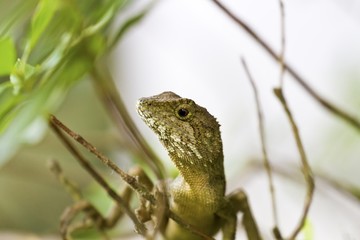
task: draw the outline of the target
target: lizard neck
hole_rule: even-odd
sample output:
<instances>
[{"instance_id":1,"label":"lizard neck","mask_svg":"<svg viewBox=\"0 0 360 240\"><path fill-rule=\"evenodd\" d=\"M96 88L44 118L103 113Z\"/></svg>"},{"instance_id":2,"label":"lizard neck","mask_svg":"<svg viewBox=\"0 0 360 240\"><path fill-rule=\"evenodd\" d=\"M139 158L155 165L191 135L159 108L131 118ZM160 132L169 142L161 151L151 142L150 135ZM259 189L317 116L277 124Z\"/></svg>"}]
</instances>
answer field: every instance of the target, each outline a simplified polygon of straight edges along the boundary
<instances>
[{"instance_id":1,"label":"lizard neck","mask_svg":"<svg viewBox=\"0 0 360 240\"><path fill-rule=\"evenodd\" d=\"M223 163L223 154L221 141L218 141L211 146L211 151L208 147L205 151L206 144L199 140L196 145L192 146L188 144L184 150L185 151L168 151L169 155L179 172L179 175L176 181L176 185L181 185L181 189L185 189L192 192L192 194L205 194L205 192L219 196L224 196L226 184Z\"/></svg>"}]
</instances>

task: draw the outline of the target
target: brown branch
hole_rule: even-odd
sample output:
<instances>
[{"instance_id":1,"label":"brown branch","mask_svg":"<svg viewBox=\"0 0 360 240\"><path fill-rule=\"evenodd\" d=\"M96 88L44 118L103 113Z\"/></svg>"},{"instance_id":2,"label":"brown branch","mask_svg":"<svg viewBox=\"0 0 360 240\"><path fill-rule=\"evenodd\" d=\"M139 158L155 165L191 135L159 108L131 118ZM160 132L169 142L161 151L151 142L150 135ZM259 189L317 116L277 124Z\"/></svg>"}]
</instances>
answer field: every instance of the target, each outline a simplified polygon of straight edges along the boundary
<instances>
[{"instance_id":1,"label":"brown branch","mask_svg":"<svg viewBox=\"0 0 360 240\"><path fill-rule=\"evenodd\" d=\"M281 35L281 43L280 58L279 63L280 67L279 88L283 88L284 83L285 71L285 56L286 44L285 25L285 14L284 5L282 0L279 0L280 15ZM276 224L272 231L274 236L276 240L282 240L283 238L280 229L277 221Z\"/></svg>"},{"instance_id":2,"label":"brown branch","mask_svg":"<svg viewBox=\"0 0 360 240\"><path fill-rule=\"evenodd\" d=\"M51 125L55 127L59 132L59 128L66 132L72 138L83 146L92 153L102 162L107 166L114 171L131 187L143 197L148 200L153 204L155 201L154 197L149 193L145 187L136 181L136 178L128 174L117 166L117 165L104 155L97 150L92 144L87 141L81 136L71 130L67 127L59 120L55 116L51 115L50 120Z\"/></svg>"},{"instance_id":3,"label":"brown branch","mask_svg":"<svg viewBox=\"0 0 360 240\"><path fill-rule=\"evenodd\" d=\"M300 136L299 131L288 106L286 100L284 96L281 88L275 88L274 91L275 94L280 101L285 111L292 128L293 133L301 159L302 169L307 187L306 197L304 205L303 213L298 224L295 229L291 235L288 239L294 240L303 227L310 208L313 197L314 187L315 189L315 184L312 171L307 159L307 158Z\"/></svg>"},{"instance_id":4,"label":"brown branch","mask_svg":"<svg viewBox=\"0 0 360 240\"><path fill-rule=\"evenodd\" d=\"M82 194L80 190L77 186L64 176L62 169L60 165L56 160L52 159L51 159L48 164L51 171L56 177L58 180L65 188L67 190L74 201L79 201L83 199L83 198Z\"/></svg>"},{"instance_id":5,"label":"brown branch","mask_svg":"<svg viewBox=\"0 0 360 240\"><path fill-rule=\"evenodd\" d=\"M82 229L92 227L96 227L106 237L103 227L106 220L96 208L90 203L84 199L80 190L77 186L73 183L64 175L59 163L55 160L49 160L49 167L58 180L65 188L69 192L75 203L71 206L65 209L60 219L60 232L64 240L71 239L71 233L78 229ZM78 223L72 223L76 216L79 212L83 212L87 217L82 221ZM105 237L106 240L110 238Z\"/></svg>"},{"instance_id":6,"label":"brown branch","mask_svg":"<svg viewBox=\"0 0 360 240\"><path fill-rule=\"evenodd\" d=\"M115 200L118 204L121 209L128 215L133 222L137 231L142 235L146 235L146 229L144 225L138 221L135 215L130 209L126 202L113 190L101 176L88 162L80 153L71 143L61 130L63 130L69 135L83 145L90 151L94 153L98 157L109 166L109 160L104 158L97 152L95 148L88 143L80 136L76 134L69 129L51 114L50 119L50 125L56 134L61 140L67 148L75 157L84 169L104 188L111 198ZM124 178L128 174L124 173ZM130 176L135 181L136 183L136 179ZM118 171L114 169L113 167L114 171L118 172ZM122 172L121 168L120 172Z\"/></svg>"},{"instance_id":7,"label":"brown branch","mask_svg":"<svg viewBox=\"0 0 360 240\"><path fill-rule=\"evenodd\" d=\"M271 198L273 214L273 219L275 227L276 228L278 228L278 221L276 201L275 191L271 165L268 156L266 146L266 139L264 126L263 113L257 88L254 80L251 74L244 58L241 58L242 64L245 70L247 76L251 84L253 91L255 99L258 118L258 123L260 136L261 146L263 157L263 163L265 167L267 174L269 183L269 187Z\"/></svg>"},{"instance_id":8,"label":"brown branch","mask_svg":"<svg viewBox=\"0 0 360 240\"><path fill-rule=\"evenodd\" d=\"M321 96L314 90L310 86L300 74L293 69L289 64L285 62L284 65L285 70L304 88L308 94L312 97L322 106L329 111L335 115L339 117L355 128L360 131L360 121L355 117L331 103L327 100ZM241 19L234 14L221 3L217 0L213 0L214 3L229 17L234 21L254 39L258 44L265 49L268 54L275 60L279 62L280 58L270 46L247 24Z\"/></svg>"}]
</instances>

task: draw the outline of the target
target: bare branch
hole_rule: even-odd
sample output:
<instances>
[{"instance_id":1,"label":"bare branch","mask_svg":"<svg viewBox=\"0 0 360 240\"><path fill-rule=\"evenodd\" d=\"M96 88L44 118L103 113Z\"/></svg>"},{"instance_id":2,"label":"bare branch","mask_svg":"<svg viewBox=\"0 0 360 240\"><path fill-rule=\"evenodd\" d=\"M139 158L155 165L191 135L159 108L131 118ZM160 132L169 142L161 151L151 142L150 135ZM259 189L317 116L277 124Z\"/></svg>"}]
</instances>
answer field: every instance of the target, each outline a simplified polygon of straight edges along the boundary
<instances>
[{"instance_id":1,"label":"bare branch","mask_svg":"<svg viewBox=\"0 0 360 240\"><path fill-rule=\"evenodd\" d=\"M74 133L58 120L55 116L51 115L49 120L52 128L57 135L62 141L68 149L76 158L84 169L104 188L111 198L115 200L118 204L121 209L130 217L134 224L136 229L140 234L145 235L146 233L146 229L144 225L140 223L125 201L115 192L101 176L88 162L80 153L71 143L66 137L61 130L64 130L70 136L84 146L106 164L112 166L113 163L108 159L104 157L97 152L96 149L80 136ZM117 167L112 169L117 172L120 171L123 175L118 174L124 177L124 182L131 181L125 177L130 177L136 182L136 179L131 176L127 174ZM128 185L133 186L134 185Z\"/></svg>"},{"instance_id":2,"label":"bare branch","mask_svg":"<svg viewBox=\"0 0 360 240\"><path fill-rule=\"evenodd\" d=\"M71 233L78 229L82 229L91 227L95 227L104 235L104 239L109 239L104 231L103 227L105 226L106 220L101 214L91 203L84 199L82 194L79 188L64 175L59 163L55 160L49 160L49 167L59 181L65 188L69 192L75 203L71 206L65 209L60 219L60 232L64 240L71 239ZM72 222L76 216L80 212L85 213L86 217L81 221L77 223Z\"/></svg>"},{"instance_id":3,"label":"bare branch","mask_svg":"<svg viewBox=\"0 0 360 240\"><path fill-rule=\"evenodd\" d=\"M276 201L275 191L273 178L272 173L272 169L268 156L266 146L266 136L264 126L263 113L257 88L254 80L249 70L245 60L244 58L241 58L242 64L244 68L253 90L255 99L258 118L258 121L260 137L262 151L263 157L263 163L267 173L269 183L269 187L271 198L273 214L273 219L275 227L276 228L278 228L278 219Z\"/></svg>"},{"instance_id":4,"label":"bare branch","mask_svg":"<svg viewBox=\"0 0 360 240\"><path fill-rule=\"evenodd\" d=\"M281 44L280 59L279 63L280 63L280 86L282 89L283 85L285 72L285 57L286 43L285 24L285 14L284 5L282 0L279 0L281 20L280 19L281 25Z\"/></svg>"},{"instance_id":5,"label":"bare branch","mask_svg":"<svg viewBox=\"0 0 360 240\"><path fill-rule=\"evenodd\" d=\"M83 199L82 193L78 187L64 176L62 169L57 161L53 159L51 159L48 164L49 165L49 169L51 170L58 180L65 188L67 190L74 201L79 201Z\"/></svg>"},{"instance_id":6,"label":"bare branch","mask_svg":"<svg viewBox=\"0 0 360 240\"><path fill-rule=\"evenodd\" d=\"M321 96L314 90L310 86L300 74L293 69L288 63L284 62L284 68L316 101L326 109L335 115L339 117L348 123L359 131L360 131L360 122L357 118L336 106ZM280 61L280 57L275 52L260 36L241 19L235 15L221 3L217 0L212 1L225 13L243 29L259 44L261 45L272 58L278 62Z\"/></svg>"},{"instance_id":7,"label":"bare branch","mask_svg":"<svg viewBox=\"0 0 360 240\"><path fill-rule=\"evenodd\" d=\"M125 182L143 197L148 200L153 204L155 201L154 197L149 193L145 187L136 181L136 178L128 174L117 166L117 165L104 155L97 150L92 144L87 141L81 136L71 130L67 127L59 120L55 116L51 115L50 118L50 123L54 130L57 130L57 132L61 132L58 130L61 129L66 132L69 136L82 145L88 150L92 153L102 162L117 173ZM86 167L88 166L83 166Z\"/></svg>"},{"instance_id":8,"label":"bare branch","mask_svg":"<svg viewBox=\"0 0 360 240\"><path fill-rule=\"evenodd\" d=\"M284 96L281 88L275 88L274 91L275 94L280 101L285 111L289 121L291 125L294 136L301 159L302 167L302 171L304 175L305 181L307 185L307 190L306 197L304 205L303 213L298 224L297 225L294 231L288 239L294 240L303 227L310 208L313 197L314 187L315 189L315 184L312 171L307 159L307 158L300 136L299 131L288 106L286 100Z\"/></svg>"}]
</instances>

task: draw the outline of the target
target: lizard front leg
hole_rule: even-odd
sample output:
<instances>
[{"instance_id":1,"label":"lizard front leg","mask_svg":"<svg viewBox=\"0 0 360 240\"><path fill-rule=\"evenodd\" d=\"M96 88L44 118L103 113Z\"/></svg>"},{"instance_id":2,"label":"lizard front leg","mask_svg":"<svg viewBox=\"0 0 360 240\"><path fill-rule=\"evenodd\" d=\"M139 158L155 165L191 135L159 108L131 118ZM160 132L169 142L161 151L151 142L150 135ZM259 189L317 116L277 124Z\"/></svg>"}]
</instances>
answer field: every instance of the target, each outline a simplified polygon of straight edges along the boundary
<instances>
[{"instance_id":1,"label":"lizard front leg","mask_svg":"<svg viewBox=\"0 0 360 240\"><path fill-rule=\"evenodd\" d=\"M220 217L222 223L221 224L221 228L223 236L223 240L233 240L235 239L237 224L237 215L232 206L230 202L226 199L225 199L223 208L220 209L216 214L216 215Z\"/></svg>"},{"instance_id":2,"label":"lizard front leg","mask_svg":"<svg viewBox=\"0 0 360 240\"><path fill-rule=\"evenodd\" d=\"M242 223L245 229L247 236L249 240L260 240L262 239L258 229L257 224L252 213L246 194L243 190L240 189L233 192L226 196L225 201L224 208L220 209L220 211L216 214L223 219L224 222L222 227L223 237L224 240L231 240L235 239L237 216L236 216L238 212L242 212L243 216L242 219Z\"/></svg>"}]
</instances>

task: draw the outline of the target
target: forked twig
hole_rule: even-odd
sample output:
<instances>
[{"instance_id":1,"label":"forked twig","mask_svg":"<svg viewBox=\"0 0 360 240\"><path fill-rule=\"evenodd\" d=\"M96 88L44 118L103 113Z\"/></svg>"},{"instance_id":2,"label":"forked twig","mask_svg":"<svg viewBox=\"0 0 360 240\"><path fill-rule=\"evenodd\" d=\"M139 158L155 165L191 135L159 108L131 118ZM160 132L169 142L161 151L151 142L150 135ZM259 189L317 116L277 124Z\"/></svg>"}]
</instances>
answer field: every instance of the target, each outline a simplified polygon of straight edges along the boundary
<instances>
[{"instance_id":1,"label":"forked twig","mask_svg":"<svg viewBox=\"0 0 360 240\"><path fill-rule=\"evenodd\" d=\"M266 145L266 139L264 126L263 113L257 88L254 80L251 74L244 58L241 58L241 61L244 68L247 76L251 84L253 91L255 99L258 118L259 131L263 158L263 163L265 167L267 174L269 183L269 187L271 198L273 214L273 219L275 227L276 228L278 228L278 219L276 202L276 198L273 178L272 171L272 169L267 152Z\"/></svg>"},{"instance_id":2,"label":"forked twig","mask_svg":"<svg viewBox=\"0 0 360 240\"><path fill-rule=\"evenodd\" d=\"M275 88L274 91L275 94L280 101L284 109L292 128L292 130L301 159L302 169L307 186L306 198L305 200L303 212L299 222L291 235L288 239L292 240L296 238L296 237L303 227L310 208L310 206L312 201L315 184L312 171L307 159L307 158L300 136L299 131L288 106L286 100L284 96L281 88Z\"/></svg>"},{"instance_id":3,"label":"forked twig","mask_svg":"<svg viewBox=\"0 0 360 240\"><path fill-rule=\"evenodd\" d=\"M82 136L75 137L75 134L52 115L50 117L50 125L54 131L68 149L76 158L84 169L104 188L109 195L113 199L117 202L119 207L121 208L123 212L127 214L133 222L137 231L142 235L146 235L146 229L144 225L140 223L135 215L131 210L127 204L108 184L101 176L87 161L80 153L71 143L66 137L60 129L65 130L69 135L75 139L82 139ZM91 149L96 149L94 148L86 148L90 150ZM135 177L133 181L136 181Z\"/></svg>"},{"instance_id":4,"label":"forked twig","mask_svg":"<svg viewBox=\"0 0 360 240\"><path fill-rule=\"evenodd\" d=\"M143 197L148 200L152 203L155 203L155 198L147 190L144 186L137 182L136 178L128 174L120 168L108 158L104 155L99 152L95 147L78 134L74 132L67 127L52 114L50 117L50 122L53 129L57 131L56 133L60 132L61 135L67 140L59 130L59 128L66 132L69 136L82 145L88 150L92 153L101 161L107 166L113 170L131 187ZM76 156L81 155L76 152ZM75 148L72 145L71 148ZM74 154L75 156L75 151ZM86 167L88 166L83 166Z\"/></svg>"},{"instance_id":5,"label":"forked twig","mask_svg":"<svg viewBox=\"0 0 360 240\"><path fill-rule=\"evenodd\" d=\"M283 1L279 0L279 4L281 15L281 51L279 63L280 63L280 75L279 88L274 89L274 92L282 104L291 125L301 159L303 170L304 177L307 185L307 191L304 206L303 214L300 219L298 224L293 232L289 238L290 240L295 239L298 234L304 226L312 200L313 196L314 186L314 180L311 168L308 162L307 158L300 136L299 131L288 106L282 90L283 90L284 79L285 69L285 59L284 61L285 53L285 42L286 38L285 33L285 13ZM278 228L274 228L274 232L275 236L281 236L280 230Z\"/></svg>"},{"instance_id":6,"label":"forked twig","mask_svg":"<svg viewBox=\"0 0 360 240\"><path fill-rule=\"evenodd\" d=\"M102 216L100 212L89 202L85 200L79 188L64 175L59 163L55 160L49 160L49 167L55 176L70 194L75 203L70 207L66 208L62 215L60 219L60 232L64 240L71 239L70 234L77 229L81 229L89 227L97 227L100 232L104 235L104 239L109 239L104 231L105 223L107 223L106 219ZM83 212L87 217L83 219L83 221L76 223L72 223L76 216L79 212Z\"/></svg>"},{"instance_id":7,"label":"forked twig","mask_svg":"<svg viewBox=\"0 0 360 240\"><path fill-rule=\"evenodd\" d=\"M336 106L321 96L313 89L310 86L300 74L293 69L286 61L283 65L285 69L312 97L326 109L342 119L358 130L360 131L360 122L357 118ZM280 56L276 54L274 50L247 24L228 9L221 3L217 0L212 1L225 13L252 37L257 43L261 45L272 58L278 62L280 61Z\"/></svg>"}]
</instances>

